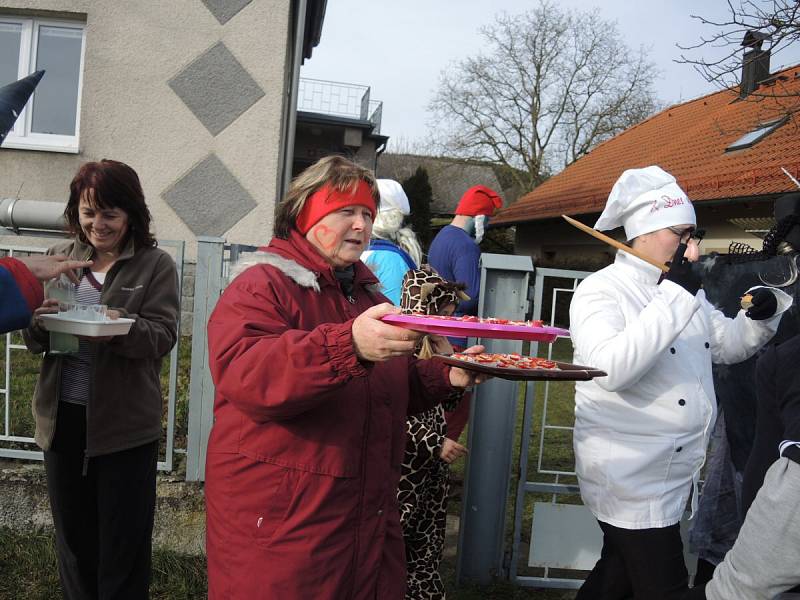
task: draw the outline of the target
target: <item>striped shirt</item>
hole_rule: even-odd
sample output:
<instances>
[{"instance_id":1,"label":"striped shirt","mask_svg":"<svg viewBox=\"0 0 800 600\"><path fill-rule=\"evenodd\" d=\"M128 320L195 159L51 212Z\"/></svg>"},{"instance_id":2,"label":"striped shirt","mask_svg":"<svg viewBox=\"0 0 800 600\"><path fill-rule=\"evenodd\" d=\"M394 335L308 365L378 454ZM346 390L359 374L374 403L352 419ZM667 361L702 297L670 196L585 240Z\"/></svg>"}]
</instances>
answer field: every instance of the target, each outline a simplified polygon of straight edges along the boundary
<instances>
[{"instance_id":1,"label":"striped shirt","mask_svg":"<svg viewBox=\"0 0 800 600\"><path fill-rule=\"evenodd\" d=\"M95 353L95 345L85 340L79 340L79 350L77 354L64 356L62 364L60 388L60 400L75 404L86 405L90 394L92 369ZM94 273L85 269L76 290L76 302L83 304L100 304L102 283L105 278L105 273Z\"/></svg>"}]
</instances>

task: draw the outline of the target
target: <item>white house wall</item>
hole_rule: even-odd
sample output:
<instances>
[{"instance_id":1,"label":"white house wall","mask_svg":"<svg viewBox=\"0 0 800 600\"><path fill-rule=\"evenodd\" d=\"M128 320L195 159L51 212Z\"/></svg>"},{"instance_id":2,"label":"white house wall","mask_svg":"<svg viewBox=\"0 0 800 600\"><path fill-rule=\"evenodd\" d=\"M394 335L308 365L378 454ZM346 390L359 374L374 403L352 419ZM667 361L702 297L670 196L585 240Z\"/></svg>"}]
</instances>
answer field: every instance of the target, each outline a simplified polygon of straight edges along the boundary
<instances>
[{"instance_id":1,"label":"white house wall","mask_svg":"<svg viewBox=\"0 0 800 600\"><path fill-rule=\"evenodd\" d=\"M80 123L80 154L0 149L0 196L65 202L71 178L82 162L110 157L128 163L139 173L159 237L192 241L199 235L220 235L238 243L261 244L271 236L275 200L278 194L280 136L285 92L289 82L290 4L288 0L151 0L120 1L94 0L0 0L0 15L32 16L75 19L87 23Z\"/></svg>"}]
</instances>

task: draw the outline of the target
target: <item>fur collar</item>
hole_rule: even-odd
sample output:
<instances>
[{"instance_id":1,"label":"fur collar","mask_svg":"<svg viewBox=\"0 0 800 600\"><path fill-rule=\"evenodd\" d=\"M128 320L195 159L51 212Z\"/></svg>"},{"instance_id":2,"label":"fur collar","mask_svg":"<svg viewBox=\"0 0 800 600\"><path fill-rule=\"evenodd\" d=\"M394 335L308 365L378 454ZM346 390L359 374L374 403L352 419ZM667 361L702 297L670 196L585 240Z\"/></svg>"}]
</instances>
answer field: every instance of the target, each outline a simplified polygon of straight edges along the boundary
<instances>
[{"instance_id":1,"label":"fur collar","mask_svg":"<svg viewBox=\"0 0 800 600\"><path fill-rule=\"evenodd\" d=\"M231 267L229 274L229 282L250 267L261 264L265 264L273 266L283 273L302 287L311 288L318 292L321 290L315 273L292 260L283 257L273 252L268 252L259 251L251 253L244 253L236 264Z\"/></svg>"},{"instance_id":2,"label":"fur collar","mask_svg":"<svg viewBox=\"0 0 800 600\"><path fill-rule=\"evenodd\" d=\"M239 261L231 266L228 277L229 282L249 268L256 265L265 264L275 267L300 286L320 292L320 287L317 274L291 259L285 258L273 252L258 251L250 253L243 253ZM364 287L374 295L382 293L380 283L367 283Z\"/></svg>"}]
</instances>

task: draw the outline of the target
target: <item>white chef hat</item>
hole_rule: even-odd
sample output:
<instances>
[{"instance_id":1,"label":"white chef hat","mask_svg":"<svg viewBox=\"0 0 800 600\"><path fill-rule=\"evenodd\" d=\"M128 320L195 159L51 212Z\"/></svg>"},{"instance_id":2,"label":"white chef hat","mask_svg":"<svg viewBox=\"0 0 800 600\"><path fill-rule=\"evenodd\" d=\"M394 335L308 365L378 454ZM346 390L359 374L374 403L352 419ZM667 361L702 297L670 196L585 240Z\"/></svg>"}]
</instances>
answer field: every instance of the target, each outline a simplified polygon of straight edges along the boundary
<instances>
[{"instance_id":1,"label":"white chef hat","mask_svg":"<svg viewBox=\"0 0 800 600\"><path fill-rule=\"evenodd\" d=\"M602 231L610 230L623 226L628 241L638 236L671 226L682 224L696 225L696 215L692 204L685 193L678 185L675 178L656 165L643 168L625 170L613 186L604 210L593 228Z\"/></svg>"},{"instance_id":2,"label":"white chef hat","mask_svg":"<svg viewBox=\"0 0 800 600\"><path fill-rule=\"evenodd\" d=\"M398 210L405 216L410 215L410 206L408 198L400 183L394 180L388 179L377 179L377 184L381 198L379 212L382 212L393 209Z\"/></svg>"}]
</instances>

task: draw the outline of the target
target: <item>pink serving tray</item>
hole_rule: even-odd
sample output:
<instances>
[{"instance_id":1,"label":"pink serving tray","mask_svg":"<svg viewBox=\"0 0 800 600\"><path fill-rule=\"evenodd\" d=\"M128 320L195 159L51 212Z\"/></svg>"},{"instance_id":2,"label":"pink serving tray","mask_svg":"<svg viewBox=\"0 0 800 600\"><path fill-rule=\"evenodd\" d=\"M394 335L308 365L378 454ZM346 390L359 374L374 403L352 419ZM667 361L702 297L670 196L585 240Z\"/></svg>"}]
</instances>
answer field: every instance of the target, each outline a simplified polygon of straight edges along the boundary
<instances>
[{"instance_id":1,"label":"pink serving tray","mask_svg":"<svg viewBox=\"0 0 800 600\"><path fill-rule=\"evenodd\" d=\"M420 315L391 314L383 317L383 321L396 326L438 335L460 337L473 337L491 339L508 339L530 341L554 342L558 336L569 337L569 331L564 329L545 326L540 327L453 321L431 318Z\"/></svg>"}]
</instances>

